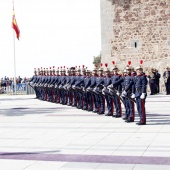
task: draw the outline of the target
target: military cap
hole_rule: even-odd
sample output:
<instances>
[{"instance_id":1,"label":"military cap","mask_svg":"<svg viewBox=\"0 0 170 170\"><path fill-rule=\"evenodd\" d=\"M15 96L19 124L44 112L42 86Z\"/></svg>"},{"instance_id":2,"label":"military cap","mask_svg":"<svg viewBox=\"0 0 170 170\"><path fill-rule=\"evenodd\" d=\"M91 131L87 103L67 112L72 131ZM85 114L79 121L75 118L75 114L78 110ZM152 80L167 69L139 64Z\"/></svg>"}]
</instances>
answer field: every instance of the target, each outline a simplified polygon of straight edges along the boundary
<instances>
[{"instance_id":1,"label":"military cap","mask_svg":"<svg viewBox=\"0 0 170 170\"><path fill-rule=\"evenodd\" d=\"M84 67L86 66L82 65L82 72L86 72L86 69Z\"/></svg>"},{"instance_id":2,"label":"military cap","mask_svg":"<svg viewBox=\"0 0 170 170\"><path fill-rule=\"evenodd\" d=\"M53 66L53 72L55 72L55 66Z\"/></svg>"},{"instance_id":3,"label":"military cap","mask_svg":"<svg viewBox=\"0 0 170 170\"><path fill-rule=\"evenodd\" d=\"M97 71L97 65L95 65L95 68L94 66L93 71Z\"/></svg>"},{"instance_id":4,"label":"military cap","mask_svg":"<svg viewBox=\"0 0 170 170\"><path fill-rule=\"evenodd\" d=\"M169 66L167 64L165 68L168 69L169 69Z\"/></svg>"},{"instance_id":5,"label":"military cap","mask_svg":"<svg viewBox=\"0 0 170 170\"><path fill-rule=\"evenodd\" d=\"M59 66L56 71L58 74L59 72Z\"/></svg>"},{"instance_id":6,"label":"military cap","mask_svg":"<svg viewBox=\"0 0 170 170\"><path fill-rule=\"evenodd\" d=\"M126 67L126 70L131 70L132 69L131 65L131 61L128 61L128 63Z\"/></svg>"},{"instance_id":7,"label":"military cap","mask_svg":"<svg viewBox=\"0 0 170 170\"><path fill-rule=\"evenodd\" d=\"M101 63L100 62L100 66L98 70L99 71L103 71L103 67L102 69L103 64Z\"/></svg>"},{"instance_id":8,"label":"military cap","mask_svg":"<svg viewBox=\"0 0 170 170\"><path fill-rule=\"evenodd\" d=\"M127 73L127 70L125 69L124 68L123 73Z\"/></svg>"},{"instance_id":9,"label":"military cap","mask_svg":"<svg viewBox=\"0 0 170 170\"><path fill-rule=\"evenodd\" d=\"M109 64L105 63L105 67L104 71L106 72L110 72L109 67L108 69L108 65Z\"/></svg>"},{"instance_id":10,"label":"military cap","mask_svg":"<svg viewBox=\"0 0 170 170\"><path fill-rule=\"evenodd\" d=\"M62 72L66 72L65 66L63 66Z\"/></svg>"},{"instance_id":11,"label":"military cap","mask_svg":"<svg viewBox=\"0 0 170 170\"><path fill-rule=\"evenodd\" d=\"M115 70L119 68L116 66L114 61L112 61L113 66L112 69L113 70Z\"/></svg>"},{"instance_id":12,"label":"military cap","mask_svg":"<svg viewBox=\"0 0 170 170\"><path fill-rule=\"evenodd\" d=\"M140 60L140 62L139 66L136 67L136 70L143 70L143 66L142 63L143 65L143 60Z\"/></svg>"},{"instance_id":13,"label":"military cap","mask_svg":"<svg viewBox=\"0 0 170 170\"><path fill-rule=\"evenodd\" d=\"M70 70L71 72L75 72L76 70L76 68L75 67L71 67Z\"/></svg>"},{"instance_id":14,"label":"military cap","mask_svg":"<svg viewBox=\"0 0 170 170\"><path fill-rule=\"evenodd\" d=\"M34 73L36 73L37 72L35 67L34 69Z\"/></svg>"},{"instance_id":15,"label":"military cap","mask_svg":"<svg viewBox=\"0 0 170 170\"><path fill-rule=\"evenodd\" d=\"M81 72L81 70L80 65L77 69L77 72Z\"/></svg>"}]
</instances>

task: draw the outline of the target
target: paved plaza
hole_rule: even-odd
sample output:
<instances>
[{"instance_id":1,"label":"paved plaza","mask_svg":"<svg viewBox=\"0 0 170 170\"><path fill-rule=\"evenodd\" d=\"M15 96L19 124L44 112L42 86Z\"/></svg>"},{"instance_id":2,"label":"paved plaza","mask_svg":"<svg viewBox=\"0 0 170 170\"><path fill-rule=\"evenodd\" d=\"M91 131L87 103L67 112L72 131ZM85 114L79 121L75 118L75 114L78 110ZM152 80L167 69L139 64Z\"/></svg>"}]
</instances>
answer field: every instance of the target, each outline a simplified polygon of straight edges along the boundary
<instances>
[{"instance_id":1,"label":"paved plaza","mask_svg":"<svg viewBox=\"0 0 170 170\"><path fill-rule=\"evenodd\" d=\"M37 100L34 95L0 95L0 170L78 170L119 170L123 169L128 170L158 170L170 169L170 96L163 94L148 97L146 101L147 125L143 126L136 125L136 123L139 119L137 113L134 123L126 123L120 118L109 117L90 112L85 111L68 106Z\"/></svg>"}]
</instances>

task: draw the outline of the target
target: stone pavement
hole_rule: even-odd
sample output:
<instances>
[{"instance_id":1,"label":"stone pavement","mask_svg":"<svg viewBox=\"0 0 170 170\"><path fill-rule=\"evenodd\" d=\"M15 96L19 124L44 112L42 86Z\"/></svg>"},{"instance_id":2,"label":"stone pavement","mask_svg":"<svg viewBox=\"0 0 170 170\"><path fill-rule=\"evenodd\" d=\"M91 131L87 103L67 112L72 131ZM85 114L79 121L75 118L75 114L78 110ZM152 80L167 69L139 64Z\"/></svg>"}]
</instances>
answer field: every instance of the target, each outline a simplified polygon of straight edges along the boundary
<instances>
[{"instance_id":1,"label":"stone pavement","mask_svg":"<svg viewBox=\"0 0 170 170\"><path fill-rule=\"evenodd\" d=\"M80 169L81 170L114 170L118 169L133 170L148 170L152 169L157 170L170 169L170 97L163 94L160 94L156 96L148 96L146 104L147 118L147 125L143 126L139 126L135 123L126 123L120 118L114 118L101 115L76 109L72 107L47 102L34 99L34 95L26 96L28 95L0 95L0 170L74 170ZM138 115L134 121L138 121Z\"/></svg>"}]
</instances>

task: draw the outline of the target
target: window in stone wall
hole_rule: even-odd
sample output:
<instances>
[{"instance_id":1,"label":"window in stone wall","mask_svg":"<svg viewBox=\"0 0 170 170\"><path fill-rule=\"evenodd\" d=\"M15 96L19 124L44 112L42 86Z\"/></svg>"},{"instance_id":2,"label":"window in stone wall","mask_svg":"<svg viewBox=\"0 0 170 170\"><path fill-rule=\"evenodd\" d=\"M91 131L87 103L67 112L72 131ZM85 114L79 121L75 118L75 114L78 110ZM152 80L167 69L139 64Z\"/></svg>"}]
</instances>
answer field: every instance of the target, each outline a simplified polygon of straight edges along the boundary
<instances>
[{"instance_id":1,"label":"window in stone wall","mask_svg":"<svg viewBox=\"0 0 170 170\"><path fill-rule=\"evenodd\" d=\"M131 47L136 49L137 47L138 49L139 44L139 40L132 40L131 45Z\"/></svg>"},{"instance_id":2,"label":"window in stone wall","mask_svg":"<svg viewBox=\"0 0 170 170\"><path fill-rule=\"evenodd\" d=\"M132 50L136 50L135 51L140 49L140 44L139 40L132 40L131 43L131 47L134 49Z\"/></svg>"}]
</instances>

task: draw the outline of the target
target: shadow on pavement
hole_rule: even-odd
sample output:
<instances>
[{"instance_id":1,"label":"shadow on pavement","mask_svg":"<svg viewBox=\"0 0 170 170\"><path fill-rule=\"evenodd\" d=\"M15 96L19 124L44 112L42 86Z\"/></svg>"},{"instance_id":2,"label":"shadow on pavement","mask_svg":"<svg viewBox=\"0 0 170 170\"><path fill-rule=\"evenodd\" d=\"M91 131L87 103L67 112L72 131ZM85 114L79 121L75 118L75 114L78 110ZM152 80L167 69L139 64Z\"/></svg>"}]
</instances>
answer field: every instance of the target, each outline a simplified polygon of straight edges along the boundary
<instances>
[{"instance_id":1,"label":"shadow on pavement","mask_svg":"<svg viewBox=\"0 0 170 170\"><path fill-rule=\"evenodd\" d=\"M35 98L0 98L0 101L11 101L24 100L33 100Z\"/></svg>"},{"instance_id":2,"label":"shadow on pavement","mask_svg":"<svg viewBox=\"0 0 170 170\"><path fill-rule=\"evenodd\" d=\"M17 155L30 155L31 153L31 155L35 154L39 154L50 153L61 152L58 150L55 150L51 151L45 151L31 152L0 152L1 157L2 156L6 156Z\"/></svg>"},{"instance_id":3,"label":"shadow on pavement","mask_svg":"<svg viewBox=\"0 0 170 170\"><path fill-rule=\"evenodd\" d=\"M147 114L147 125L170 125L170 114L159 114L153 113L155 114Z\"/></svg>"},{"instance_id":4,"label":"shadow on pavement","mask_svg":"<svg viewBox=\"0 0 170 170\"><path fill-rule=\"evenodd\" d=\"M64 107L48 108L32 108L26 107L28 108L24 107L15 107L17 108L1 109L0 110L0 114L6 116L22 116L32 114L42 114L55 113L55 114L62 110L67 110L70 109L68 110L72 109L70 107L66 108L68 107Z\"/></svg>"}]
</instances>

